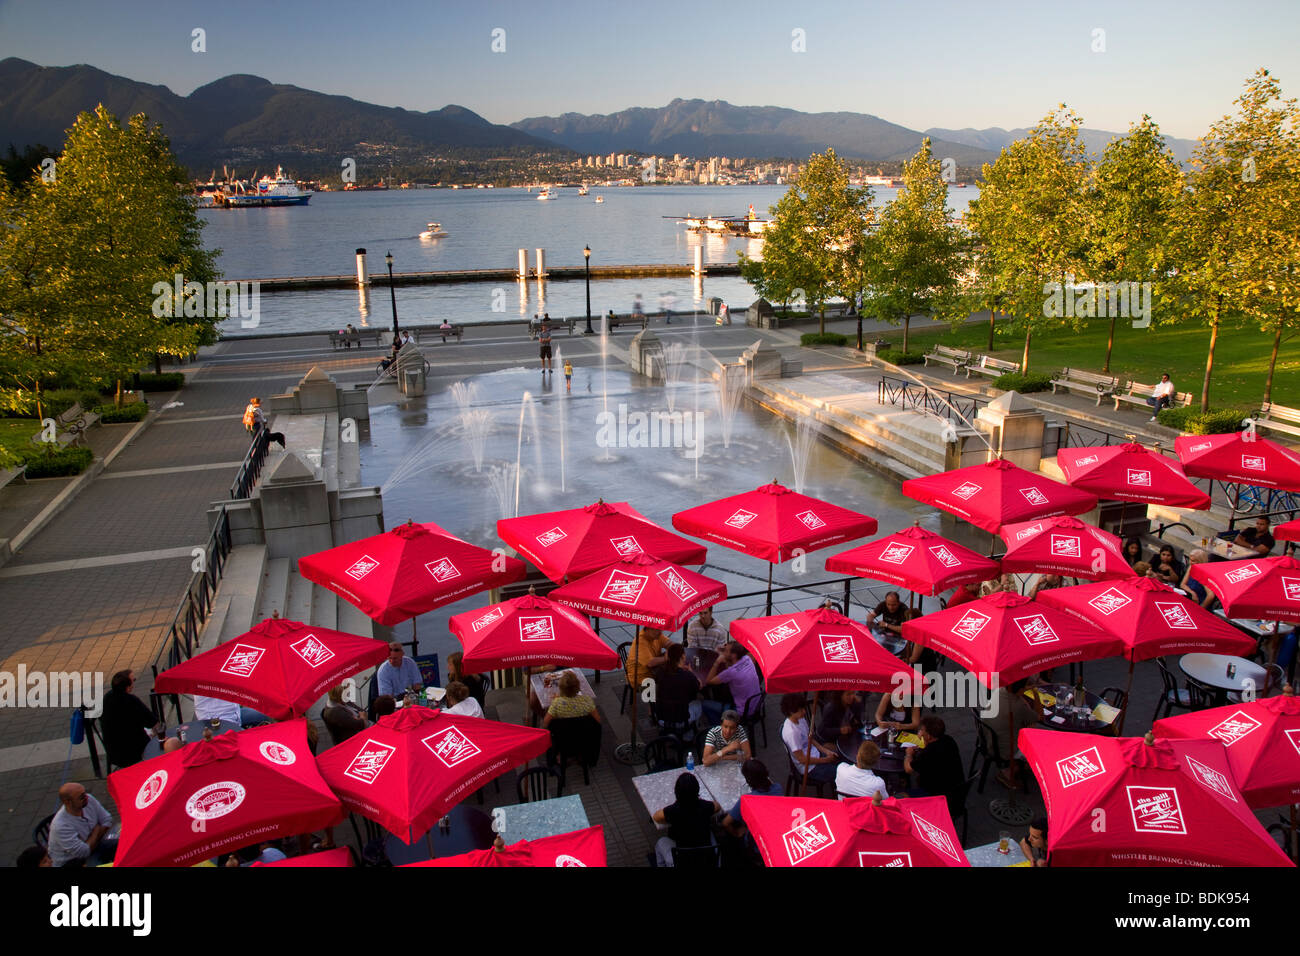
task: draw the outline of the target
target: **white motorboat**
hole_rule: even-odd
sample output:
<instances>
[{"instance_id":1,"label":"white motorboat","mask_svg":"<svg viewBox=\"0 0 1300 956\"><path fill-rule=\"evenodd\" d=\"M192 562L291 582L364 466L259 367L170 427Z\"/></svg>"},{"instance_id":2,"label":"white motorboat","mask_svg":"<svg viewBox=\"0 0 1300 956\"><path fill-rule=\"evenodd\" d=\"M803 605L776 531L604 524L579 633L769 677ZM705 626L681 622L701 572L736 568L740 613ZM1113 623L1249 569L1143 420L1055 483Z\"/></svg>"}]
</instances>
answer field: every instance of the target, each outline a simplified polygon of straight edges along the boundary
<instances>
[{"instance_id":1,"label":"white motorboat","mask_svg":"<svg viewBox=\"0 0 1300 956\"><path fill-rule=\"evenodd\" d=\"M581 184L579 188L578 193L579 196L587 196L589 191L588 188L585 184Z\"/></svg>"},{"instance_id":2,"label":"white motorboat","mask_svg":"<svg viewBox=\"0 0 1300 956\"><path fill-rule=\"evenodd\" d=\"M550 187L543 187L536 198L539 200L552 200L558 198L551 190Z\"/></svg>"},{"instance_id":3,"label":"white motorboat","mask_svg":"<svg viewBox=\"0 0 1300 956\"><path fill-rule=\"evenodd\" d=\"M598 204L605 202L603 196L597 195L594 202Z\"/></svg>"},{"instance_id":4,"label":"white motorboat","mask_svg":"<svg viewBox=\"0 0 1300 956\"><path fill-rule=\"evenodd\" d=\"M442 230L440 222L429 222L425 231L419 233L419 238L427 240L446 237L448 233Z\"/></svg>"}]
</instances>

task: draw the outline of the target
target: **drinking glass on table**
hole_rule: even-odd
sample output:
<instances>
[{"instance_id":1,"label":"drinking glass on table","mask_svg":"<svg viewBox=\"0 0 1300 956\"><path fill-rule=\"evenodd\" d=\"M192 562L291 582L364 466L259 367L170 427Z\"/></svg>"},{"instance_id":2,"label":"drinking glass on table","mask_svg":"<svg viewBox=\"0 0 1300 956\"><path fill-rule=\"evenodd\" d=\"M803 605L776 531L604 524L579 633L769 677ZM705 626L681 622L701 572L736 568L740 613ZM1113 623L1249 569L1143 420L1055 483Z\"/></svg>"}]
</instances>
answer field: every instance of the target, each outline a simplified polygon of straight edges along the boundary
<instances>
[{"instance_id":1,"label":"drinking glass on table","mask_svg":"<svg viewBox=\"0 0 1300 956\"><path fill-rule=\"evenodd\" d=\"M1004 830L999 832L998 848L998 852L1002 854L1008 854L1010 846L1010 833Z\"/></svg>"}]
</instances>

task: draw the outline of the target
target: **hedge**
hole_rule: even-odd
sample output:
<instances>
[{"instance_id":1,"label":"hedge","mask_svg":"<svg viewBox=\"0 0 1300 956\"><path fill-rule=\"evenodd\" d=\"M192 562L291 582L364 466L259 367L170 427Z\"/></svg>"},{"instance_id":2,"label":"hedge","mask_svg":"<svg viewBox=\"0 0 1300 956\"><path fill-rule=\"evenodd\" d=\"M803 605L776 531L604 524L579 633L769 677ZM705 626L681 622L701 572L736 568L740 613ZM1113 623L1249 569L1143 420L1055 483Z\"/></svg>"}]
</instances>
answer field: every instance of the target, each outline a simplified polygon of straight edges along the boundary
<instances>
[{"instance_id":1,"label":"hedge","mask_svg":"<svg viewBox=\"0 0 1300 956\"><path fill-rule=\"evenodd\" d=\"M884 361L898 366L922 364L924 360L924 352L905 352L900 349L891 349L878 350L875 355Z\"/></svg>"},{"instance_id":2,"label":"hedge","mask_svg":"<svg viewBox=\"0 0 1300 956\"><path fill-rule=\"evenodd\" d=\"M1180 408L1163 409L1157 414L1160 424L1194 435L1225 434L1239 431L1243 428L1242 421L1251 416L1248 411L1237 409L1213 409L1203 414L1198 407L1188 406Z\"/></svg>"},{"instance_id":3,"label":"hedge","mask_svg":"<svg viewBox=\"0 0 1300 956\"><path fill-rule=\"evenodd\" d=\"M1004 374L995 379L993 384L996 388L1006 391L1015 391L1022 394L1046 391L1051 388L1052 375L1042 374L1025 374L1013 372Z\"/></svg>"},{"instance_id":4,"label":"hedge","mask_svg":"<svg viewBox=\"0 0 1300 956\"><path fill-rule=\"evenodd\" d=\"M132 387L137 388L145 392L174 391L180 389L184 384L185 378L183 373L139 373L139 385L132 383Z\"/></svg>"},{"instance_id":5,"label":"hedge","mask_svg":"<svg viewBox=\"0 0 1300 956\"><path fill-rule=\"evenodd\" d=\"M848 336L837 333L806 333L801 335L800 344L805 347L821 345L844 346L848 344Z\"/></svg>"},{"instance_id":6,"label":"hedge","mask_svg":"<svg viewBox=\"0 0 1300 956\"><path fill-rule=\"evenodd\" d=\"M56 451L48 449L35 451L25 457L26 470L25 477L30 478L62 477L79 474L87 468L93 460L93 450L83 447L66 447Z\"/></svg>"},{"instance_id":7,"label":"hedge","mask_svg":"<svg viewBox=\"0 0 1300 956\"><path fill-rule=\"evenodd\" d=\"M145 402L135 402L119 406L109 404L100 406L95 410L101 417L101 423L108 424L131 422L137 422L143 420L149 412L149 405Z\"/></svg>"}]
</instances>

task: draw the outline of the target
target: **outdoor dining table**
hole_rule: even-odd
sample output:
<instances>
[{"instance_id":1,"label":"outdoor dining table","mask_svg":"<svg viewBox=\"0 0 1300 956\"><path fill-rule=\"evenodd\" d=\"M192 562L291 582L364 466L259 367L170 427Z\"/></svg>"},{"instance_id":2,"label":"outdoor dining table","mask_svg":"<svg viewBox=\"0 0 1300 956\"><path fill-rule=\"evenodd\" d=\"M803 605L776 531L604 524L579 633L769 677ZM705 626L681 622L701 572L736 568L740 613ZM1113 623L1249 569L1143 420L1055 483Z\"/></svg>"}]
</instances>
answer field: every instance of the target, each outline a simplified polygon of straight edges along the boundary
<instances>
[{"instance_id":1,"label":"outdoor dining table","mask_svg":"<svg viewBox=\"0 0 1300 956\"><path fill-rule=\"evenodd\" d=\"M1278 633L1279 627L1277 622L1254 619L1229 619L1221 607L1216 609L1214 613L1245 633L1259 640L1272 637Z\"/></svg>"},{"instance_id":2,"label":"outdoor dining table","mask_svg":"<svg viewBox=\"0 0 1300 956\"><path fill-rule=\"evenodd\" d=\"M1004 854L998 851L998 842L965 849L964 852L972 867L981 867L990 868L995 867L1026 866L1030 865L1017 841L1013 839L1009 843L1008 852Z\"/></svg>"},{"instance_id":3,"label":"outdoor dining table","mask_svg":"<svg viewBox=\"0 0 1300 956\"><path fill-rule=\"evenodd\" d=\"M721 761L711 767L696 766L694 771L676 768L634 777L633 784L650 816L676 802L675 787L677 779L684 773L692 772L700 782L700 798L716 800L723 812L728 811L749 788L745 783L738 764L734 761ZM659 824L659 829L666 829L666 825Z\"/></svg>"},{"instance_id":4,"label":"outdoor dining table","mask_svg":"<svg viewBox=\"0 0 1300 956\"><path fill-rule=\"evenodd\" d=\"M533 691L539 702L540 708L544 712L549 708L550 704L559 694L559 680L565 671L555 671L530 675L530 680ZM577 675L579 682L579 694L595 700L595 693L581 670L571 669L573 673Z\"/></svg>"},{"instance_id":5,"label":"outdoor dining table","mask_svg":"<svg viewBox=\"0 0 1300 956\"><path fill-rule=\"evenodd\" d=\"M855 765L859 748L864 741L870 739L880 746L881 756L872 771L886 780L886 784L892 792L899 781L906 779L905 764L907 748L899 744L889 745L885 732L875 737L871 733L871 727L838 736L836 743L836 749L840 757L848 763Z\"/></svg>"},{"instance_id":6,"label":"outdoor dining table","mask_svg":"<svg viewBox=\"0 0 1300 956\"><path fill-rule=\"evenodd\" d=\"M186 743L192 743L203 740L204 731L211 728L210 721L202 719L196 719L177 727L168 728L166 736L175 737L179 729L183 726L186 732ZM149 759L161 755L161 739L153 738L146 745L143 751L141 759ZM238 724L222 720L213 731L213 737L232 731L237 731L241 729Z\"/></svg>"},{"instance_id":7,"label":"outdoor dining table","mask_svg":"<svg viewBox=\"0 0 1300 956\"><path fill-rule=\"evenodd\" d=\"M523 840L534 840L544 837L557 835L587 828L590 824L581 797L576 794L497 808L492 813L494 824L507 845L513 844Z\"/></svg>"},{"instance_id":8,"label":"outdoor dining table","mask_svg":"<svg viewBox=\"0 0 1300 956\"><path fill-rule=\"evenodd\" d=\"M395 866L424 861L433 858L451 856L488 848L493 845L496 834L492 831L492 820L480 810L462 805L454 806L447 814L449 828L445 833L439 824L435 824L429 832L428 838L423 836L409 845L390 832L384 831L384 850L390 862ZM430 851L430 838L432 842L432 855Z\"/></svg>"},{"instance_id":9,"label":"outdoor dining table","mask_svg":"<svg viewBox=\"0 0 1300 956\"><path fill-rule=\"evenodd\" d=\"M1101 697L1084 689L1085 705L1088 713L1081 715L1077 715L1059 703L1074 694L1074 687L1066 684L1040 684L1038 690L1055 698L1057 704L1049 706L1044 704L1041 724L1047 728L1060 731L1104 734L1111 733L1114 723L1099 720L1092 714L1096 707L1105 702ZM1030 697L1032 690L1026 689L1025 696Z\"/></svg>"},{"instance_id":10,"label":"outdoor dining table","mask_svg":"<svg viewBox=\"0 0 1300 956\"><path fill-rule=\"evenodd\" d=\"M695 647L688 647L685 652L685 661L689 669L703 687L713 666L720 654L716 651Z\"/></svg>"},{"instance_id":11,"label":"outdoor dining table","mask_svg":"<svg viewBox=\"0 0 1300 956\"><path fill-rule=\"evenodd\" d=\"M1215 693L1216 705L1226 704L1228 692L1245 692L1248 688L1261 696L1267 677L1267 670L1250 660L1234 656L1204 653L1192 653L1181 656L1179 665L1184 674L1196 682L1212 689ZM1234 668L1233 676L1228 675L1229 665Z\"/></svg>"}]
</instances>

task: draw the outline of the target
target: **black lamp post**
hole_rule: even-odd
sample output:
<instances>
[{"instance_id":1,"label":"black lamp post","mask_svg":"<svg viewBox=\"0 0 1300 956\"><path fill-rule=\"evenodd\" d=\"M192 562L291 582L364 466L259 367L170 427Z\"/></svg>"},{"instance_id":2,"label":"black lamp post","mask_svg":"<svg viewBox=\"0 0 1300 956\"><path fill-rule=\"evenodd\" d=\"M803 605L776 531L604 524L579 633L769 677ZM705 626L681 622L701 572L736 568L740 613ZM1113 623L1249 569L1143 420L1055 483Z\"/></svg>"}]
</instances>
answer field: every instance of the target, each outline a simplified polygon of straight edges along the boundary
<instances>
[{"instance_id":1,"label":"black lamp post","mask_svg":"<svg viewBox=\"0 0 1300 956\"><path fill-rule=\"evenodd\" d=\"M392 303L393 327L393 340L395 344L399 342L399 330L396 306L393 273L393 257L390 250L385 256L390 282L390 292Z\"/></svg>"},{"instance_id":2,"label":"black lamp post","mask_svg":"<svg viewBox=\"0 0 1300 956\"><path fill-rule=\"evenodd\" d=\"M594 334L591 322L590 283L590 262L591 250L589 246L585 246L583 251L585 264L586 294L586 328L584 334Z\"/></svg>"}]
</instances>

